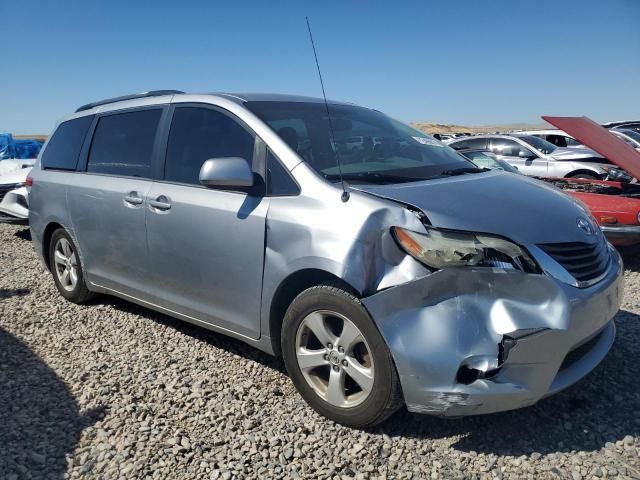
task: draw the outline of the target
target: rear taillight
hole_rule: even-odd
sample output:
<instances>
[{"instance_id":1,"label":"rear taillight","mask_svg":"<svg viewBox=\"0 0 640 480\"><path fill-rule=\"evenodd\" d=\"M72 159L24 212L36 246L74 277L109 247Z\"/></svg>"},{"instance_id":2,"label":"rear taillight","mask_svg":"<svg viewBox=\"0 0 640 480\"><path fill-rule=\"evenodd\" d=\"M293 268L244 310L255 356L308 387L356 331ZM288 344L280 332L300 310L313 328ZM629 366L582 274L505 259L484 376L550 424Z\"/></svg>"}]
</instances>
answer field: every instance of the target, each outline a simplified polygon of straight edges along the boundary
<instances>
[{"instance_id":1,"label":"rear taillight","mask_svg":"<svg viewBox=\"0 0 640 480\"><path fill-rule=\"evenodd\" d=\"M25 184L28 187L32 187L33 183L33 179L29 174L26 179Z\"/></svg>"}]
</instances>

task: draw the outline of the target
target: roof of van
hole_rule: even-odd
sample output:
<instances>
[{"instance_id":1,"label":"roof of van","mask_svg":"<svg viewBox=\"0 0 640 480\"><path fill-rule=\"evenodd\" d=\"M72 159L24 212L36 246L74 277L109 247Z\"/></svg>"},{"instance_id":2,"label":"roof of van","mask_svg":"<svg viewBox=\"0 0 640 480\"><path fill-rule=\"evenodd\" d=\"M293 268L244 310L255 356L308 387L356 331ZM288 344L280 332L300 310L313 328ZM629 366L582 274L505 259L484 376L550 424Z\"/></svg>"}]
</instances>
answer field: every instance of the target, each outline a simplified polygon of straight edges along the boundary
<instances>
[{"instance_id":1,"label":"roof of van","mask_svg":"<svg viewBox=\"0 0 640 480\"><path fill-rule=\"evenodd\" d=\"M268 102L266 101L288 102L315 103L324 103L324 98L297 95L270 93L237 93L217 92L213 92L209 95L220 96L242 103L257 101ZM328 99L327 102L334 104L352 104L348 102L342 102Z\"/></svg>"},{"instance_id":2,"label":"roof of van","mask_svg":"<svg viewBox=\"0 0 640 480\"><path fill-rule=\"evenodd\" d=\"M115 104L126 103L130 106L136 106L137 101L141 105L148 105L156 103L167 103L176 97L185 96L189 95L221 97L239 104L247 102L261 101L266 102L274 101L283 102L316 103L324 103L324 99L315 97L295 95L267 93L238 93L218 92L190 94L176 90L157 90L110 98L93 102L80 106L75 113L94 111L99 107L109 105L112 109ZM350 104L345 102L339 102L332 100L328 100L329 103L336 104Z\"/></svg>"}]
</instances>

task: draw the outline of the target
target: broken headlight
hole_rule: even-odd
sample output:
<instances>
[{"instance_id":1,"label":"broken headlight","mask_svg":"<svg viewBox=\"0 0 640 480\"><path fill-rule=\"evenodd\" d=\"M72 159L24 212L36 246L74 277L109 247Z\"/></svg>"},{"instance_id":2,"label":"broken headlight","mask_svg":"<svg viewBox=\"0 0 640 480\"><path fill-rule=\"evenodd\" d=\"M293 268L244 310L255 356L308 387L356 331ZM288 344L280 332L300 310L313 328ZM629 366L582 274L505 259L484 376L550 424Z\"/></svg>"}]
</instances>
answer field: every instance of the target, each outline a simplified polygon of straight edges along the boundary
<instances>
[{"instance_id":1,"label":"broken headlight","mask_svg":"<svg viewBox=\"0 0 640 480\"><path fill-rule=\"evenodd\" d=\"M392 233L397 242L404 251L428 267L435 269L464 266L498 268L508 270L518 270L537 274L540 270L535 262L526 251L517 245L501 237L469 232L449 231L426 227L426 233L420 233L397 227L392 227Z\"/></svg>"}]
</instances>

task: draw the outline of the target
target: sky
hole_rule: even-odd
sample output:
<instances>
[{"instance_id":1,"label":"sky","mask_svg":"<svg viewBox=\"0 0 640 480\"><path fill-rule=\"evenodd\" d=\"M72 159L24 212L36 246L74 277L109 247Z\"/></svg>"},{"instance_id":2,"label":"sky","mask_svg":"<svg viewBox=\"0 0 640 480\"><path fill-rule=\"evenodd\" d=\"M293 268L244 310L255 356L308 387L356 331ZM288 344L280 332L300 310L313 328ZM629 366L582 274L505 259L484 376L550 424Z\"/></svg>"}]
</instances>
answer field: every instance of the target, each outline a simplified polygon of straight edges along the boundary
<instances>
[{"instance_id":1,"label":"sky","mask_svg":"<svg viewBox=\"0 0 640 480\"><path fill-rule=\"evenodd\" d=\"M509 123L540 123L540 115L586 115L597 121L640 118L640 0L510 0L334 1L330 0L260 1L70 1L0 0L2 31L0 63L0 130L17 134L48 134L57 120L84 104L95 100L155 89L176 89L191 92L272 92L322 96L305 20L309 15L328 97L375 108L405 122L420 121L474 125Z\"/></svg>"}]
</instances>

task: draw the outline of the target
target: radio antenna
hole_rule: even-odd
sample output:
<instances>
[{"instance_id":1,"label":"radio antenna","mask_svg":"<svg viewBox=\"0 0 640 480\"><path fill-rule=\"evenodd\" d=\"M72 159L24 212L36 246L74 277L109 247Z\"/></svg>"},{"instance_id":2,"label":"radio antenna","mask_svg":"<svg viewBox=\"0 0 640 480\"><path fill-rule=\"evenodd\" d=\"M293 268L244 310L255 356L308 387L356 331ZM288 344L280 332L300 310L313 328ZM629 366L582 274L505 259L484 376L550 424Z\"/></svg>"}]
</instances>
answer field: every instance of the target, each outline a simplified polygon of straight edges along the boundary
<instances>
[{"instance_id":1,"label":"radio antenna","mask_svg":"<svg viewBox=\"0 0 640 480\"><path fill-rule=\"evenodd\" d=\"M346 188L339 156L337 153L337 146L335 142L335 138L326 94L316 49L308 16L305 17L314 56L323 95L325 107L329 125L331 145L339 172L340 180L343 192L341 198L343 202L347 202L349 199L349 193Z\"/></svg>"}]
</instances>

